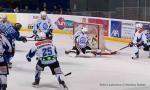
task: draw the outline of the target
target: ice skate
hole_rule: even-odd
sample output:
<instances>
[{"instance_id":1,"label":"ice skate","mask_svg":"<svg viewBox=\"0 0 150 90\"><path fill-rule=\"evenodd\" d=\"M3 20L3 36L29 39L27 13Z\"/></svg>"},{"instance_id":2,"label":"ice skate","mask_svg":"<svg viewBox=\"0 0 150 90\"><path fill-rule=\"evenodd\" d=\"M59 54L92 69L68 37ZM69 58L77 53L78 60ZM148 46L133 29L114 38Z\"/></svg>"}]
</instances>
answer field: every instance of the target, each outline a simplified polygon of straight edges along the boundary
<instances>
[{"instance_id":1,"label":"ice skate","mask_svg":"<svg viewBox=\"0 0 150 90\"><path fill-rule=\"evenodd\" d=\"M11 69L12 67L12 62L9 62L8 64L8 68Z\"/></svg>"},{"instance_id":2,"label":"ice skate","mask_svg":"<svg viewBox=\"0 0 150 90\"><path fill-rule=\"evenodd\" d=\"M68 88L65 83L64 84L60 84L61 89L64 90L68 90Z\"/></svg>"},{"instance_id":3,"label":"ice skate","mask_svg":"<svg viewBox=\"0 0 150 90\"><path fill-rule=\"evenodd\" d=\"M34 87L38 88L39 86L39 81L41 80L37 79L36 78L35 82L32 83L33 87Z\"/></svg>"},{"instance_id":4,"label":"ice skate","mask_svg":"<svg viewBox=\"0 0 150 90\"><path fill-rule=\"evenodd\" d=\"M39 87L39 83L38 82L34 82L32 83L33 87L38 88Z\"/></svg>"},{"instance_id":5,"label":"ice skate","mask_svg":"<svg viewBox=\"0 0 150 90\"><path fill-rule=\"evenodd\" d=\"M134 60L139 58L139 56L140 55L136 54L130 58L132 58Z\"/></svg>"}]
</instances>

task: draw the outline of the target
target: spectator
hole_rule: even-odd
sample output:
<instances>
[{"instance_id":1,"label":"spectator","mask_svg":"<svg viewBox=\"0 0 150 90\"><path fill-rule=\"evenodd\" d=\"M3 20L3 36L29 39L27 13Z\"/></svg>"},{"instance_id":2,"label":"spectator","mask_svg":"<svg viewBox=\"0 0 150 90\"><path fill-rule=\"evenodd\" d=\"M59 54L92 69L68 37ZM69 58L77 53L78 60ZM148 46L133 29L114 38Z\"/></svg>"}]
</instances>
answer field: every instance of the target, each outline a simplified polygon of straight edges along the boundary
<instances>
[{"instance_id":1,"label":"spectator","mask_svg":"<svg viewBox=\"0 0 150 90\"><path fill-rule=\"evenodd\" d=\"M0 11L3 11L3 9L4 8L0 7Z\"/></svg>"},{"instance_id":2,"label":"spectator","mask_svg":"<svg viewBox=\"0 0 150 90\"><path fill-rule=\"evenodd\" d=\"M36 11L37 12L38 12L39 14L40 10L37 6Z\"/></svg>"},{"instance_id":3,"label":"spectator","mask_svg":"<svg viewBox=\"0 0 150 90\"><path fill-rule=\"evenodd\" d=\"M17 6L14 10L14 13L19 13L19 8Z\"/></svg>"},{"instance_id":4,"label":"spectator","mask_svg":"<svg viewBox=\"0 0 150 90\"><path fill-rule=\"evenodd\" d=\"M26 4L24 11L26 13L30 12L29 11L28 6Z\"/></svg>"},{"instance_id":5,"label":"spectator","mask_svg":"<svg viewBox=\"0 0 150 90\"><path fill-rule=\"evenodd\" d=\"M58 14L58 9L56 5L54 5L53 10L53 14Z\"/></svg>"},{"instance_id":6,"label":"spectator","mask_svg":"<svg viewBox=\"0 0 150 90\"><path fill-rule=\"evenodd\" d=\"M71 10L72 9L68 8L66 13L67 15L71 15Z\"/></svg>"},{"instance_id":7,"label":"spectator","mask_svg":"<svg viewBox=\"0 0 150 90\"><path fill-rule=\"evenodd\" d=\"M47 11L46 7L45 6L44 11Z\"/></svg>"},{"instance_id":8,"label":"spectator","mask_svg":"<svg viewBox=\"0 0 150 90\"><path fill-rule=\"evenodd\" d=\"M63 8L60 8L59 14L63 14Z\"/></svg>"}]
</instances>

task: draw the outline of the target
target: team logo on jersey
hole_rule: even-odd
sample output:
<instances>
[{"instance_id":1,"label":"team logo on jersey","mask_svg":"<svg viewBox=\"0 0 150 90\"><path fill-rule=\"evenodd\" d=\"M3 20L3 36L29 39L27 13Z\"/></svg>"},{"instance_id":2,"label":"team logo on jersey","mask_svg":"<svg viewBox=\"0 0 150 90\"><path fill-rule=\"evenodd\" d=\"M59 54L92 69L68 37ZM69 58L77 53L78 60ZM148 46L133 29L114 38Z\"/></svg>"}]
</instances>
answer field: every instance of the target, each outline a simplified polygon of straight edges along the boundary
<instances>
[{"instance_id":1,"label":"team logo on jersey","mask_svg":"<svg viewBox=\"0 0 150 90\"><path fill-rule=\"evenodd\" d=\"M66 27L65 23L65 19L61 17L59 18L58 19L56 22L57 27L62 30Z\"/></svg>"},{"instance_id":2,"label":"team logo on jersey","mask_svg":"<svg viewBox=\"0 0 150 90\"><path fill-rule=\"evenodd\" d=\"M47 23L43 23L43 29L46 30L47 30L48 26Z\"/></svg>"}]
</instances>

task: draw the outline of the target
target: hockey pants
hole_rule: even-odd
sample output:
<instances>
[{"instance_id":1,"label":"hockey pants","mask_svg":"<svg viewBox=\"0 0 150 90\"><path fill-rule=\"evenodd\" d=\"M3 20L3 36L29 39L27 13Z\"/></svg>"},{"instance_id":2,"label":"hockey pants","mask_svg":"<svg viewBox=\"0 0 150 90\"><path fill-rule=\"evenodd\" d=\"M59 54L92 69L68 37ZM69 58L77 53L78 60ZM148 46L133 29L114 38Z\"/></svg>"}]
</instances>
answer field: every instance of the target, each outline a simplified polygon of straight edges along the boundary
<instances>
[{"instance_id":1,"label":"hockey pants","mask_svg":"<svg viewBox=\"0 0 150 90\"><path fill-rule=\"evenodd\" d=\"M35 77L35 81L38 85L40 81L40 80L41 71L44 71L44 68L47 66L51 69L53 75L56 75L57 81L58 79L59 84L65 84L64 80L64 76L62 72L60 66L59 68L59 64L60 63L56 62L52 64L48 65L44 65L38 62L36 66Z\"/></svg>"}]
</instances>

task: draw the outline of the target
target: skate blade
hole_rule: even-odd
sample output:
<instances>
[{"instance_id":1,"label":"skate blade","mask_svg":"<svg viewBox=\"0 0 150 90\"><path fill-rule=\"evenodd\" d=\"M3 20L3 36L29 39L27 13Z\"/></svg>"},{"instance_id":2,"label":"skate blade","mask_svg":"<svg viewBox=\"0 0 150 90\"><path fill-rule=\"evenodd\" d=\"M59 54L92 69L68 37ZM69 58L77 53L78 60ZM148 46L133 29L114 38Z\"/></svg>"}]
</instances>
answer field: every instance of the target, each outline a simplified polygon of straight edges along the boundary
<instances>
[{"instance_id":1,"label":"skate blade","mask_svg":"<svg viewBox=\"0 0 150 90\"><path fill-rule=\"evenodd\" d=\"M66 87L64 88L61 84L60 86L60 90L70 90Z\"/></svg>"},{"instance_id":2,"label":"skate blade","mask_svg":"<svg viewBox=\"0 0 150 90\"><path fill-rule=\"evenodd\" d=\"M31 85L35 88L39 88L39 85Z\"/></svg>"},{"instance_id":3,"label":"skate blade","mask_svg":"<svg viewBox=\"0 0 150 90\"><path fill-rule=\"evenodd\" d=\"M139 58L135 57L131 57L132 60L137 60Z\"/></svg>"}]
</instances>

